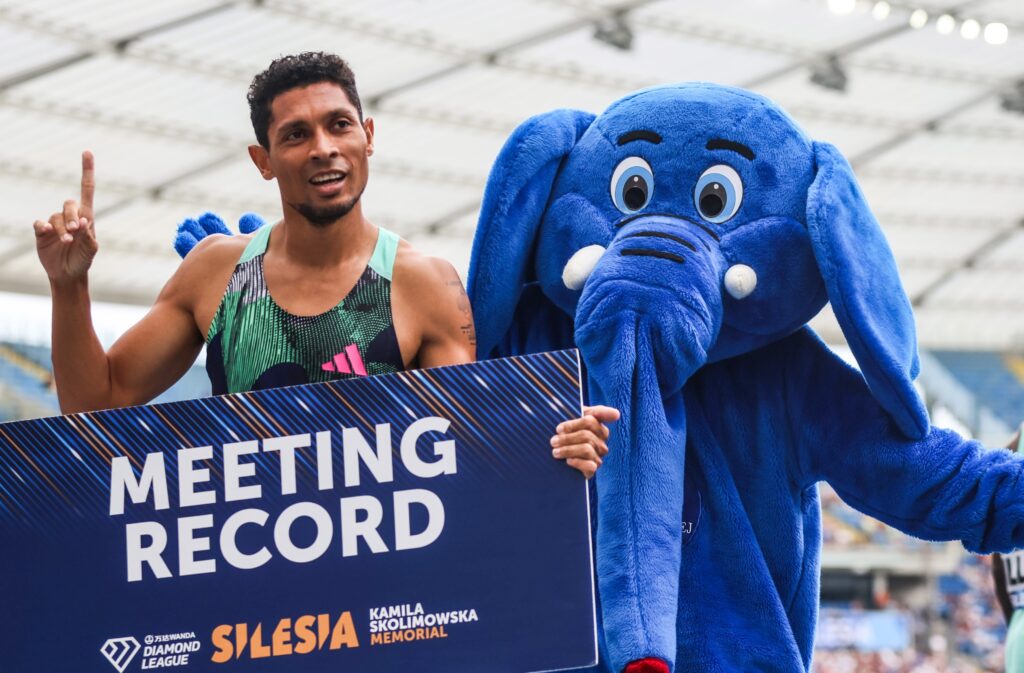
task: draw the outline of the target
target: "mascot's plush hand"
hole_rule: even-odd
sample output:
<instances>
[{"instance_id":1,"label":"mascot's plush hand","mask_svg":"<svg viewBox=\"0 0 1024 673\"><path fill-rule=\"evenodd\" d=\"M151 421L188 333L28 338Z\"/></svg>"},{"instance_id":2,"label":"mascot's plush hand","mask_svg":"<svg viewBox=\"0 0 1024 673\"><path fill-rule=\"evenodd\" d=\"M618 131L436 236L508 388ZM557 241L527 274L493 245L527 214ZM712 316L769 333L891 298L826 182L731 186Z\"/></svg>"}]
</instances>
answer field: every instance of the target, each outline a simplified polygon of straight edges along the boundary
<instances>
[{"instance_id":1,"label":"mascot's plush hand","mask_svg":"<svg viewBox=\"0 0 1024 673\"><path fill-rule=\"evenodd\" d=\"M669 673L669 668L667 664L659 659L651 658L647 658L642 660L636 661L631 663L625 668L624 673Z\"/></svg>"},{"instance_id":2,"label":"mascot's plush hand","mask_svg":"<svg viewBox=\"0 0 1024 673\"><path fill-rule=\"evenodd\" d=\"M212 234L232 235L231 231L219 216L211 212L207 212L196 218L187 218L178 225L173 247L183 259L202 239ZM239 219L239 232L245 234L249 234L265 224L265 220L257 214L251 213L246 213Z\"/></svg>"}]
</instances>

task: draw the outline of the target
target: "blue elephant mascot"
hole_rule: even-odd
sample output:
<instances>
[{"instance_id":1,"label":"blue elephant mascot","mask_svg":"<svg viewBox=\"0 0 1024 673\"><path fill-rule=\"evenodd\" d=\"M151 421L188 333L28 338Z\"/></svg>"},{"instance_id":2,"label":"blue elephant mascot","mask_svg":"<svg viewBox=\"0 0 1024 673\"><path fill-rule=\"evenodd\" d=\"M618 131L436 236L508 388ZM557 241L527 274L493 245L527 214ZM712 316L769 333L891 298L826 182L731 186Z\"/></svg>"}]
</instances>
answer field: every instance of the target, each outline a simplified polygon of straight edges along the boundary
<instances>
[{"instance_id":1,"label":"blue elephant mascot","mask_svg":"<svg viewBox=\"0 0 1024 673\"><path fill-rule=\"evenodd\" d=\"M532 118L516 129L498 156L488 181L468 276L481 358L578 347L586 365L589 400L622 409L596 482L596 535L601 661L595 672L798 672L810 669L817 612L821 531L817 481L829 481L847 503L911 535L934 540L958 539L976 553L1024 547L1024 483L1021 459L932 427L912 382L919 369L913 316L888 245L845 160L832 145L810 140L778 107L757 94L708 84L684 84L645 89L615 102L601 116L564 109ZM843 364L805 324L829 301L861 371ZM181 225L177 246L182 254L207 233L226 231L220 220L208 216Z\"/></svg>"},{"instance_id":2,"label":"blue elephant mascot","mask_svg":"<svg viewBox=\"0 0 1024 673\"><path fill-rule=\"evenodd\" d=\"M564 109L532 118L513 131L491 170L474 244L469 277L481 358L577 346L587 367L590 402L614 405L625 413L612 428L610 451L597 475L597 562L603 671L809 671L817 613L821 531L817 481L829 481L848 504L914 536L936 540L960 539L971 551L986 552L1024 545L1024 483L1020 461L933 427L912 382L918 371L915 323L890 250L844 158L831 145L810 140L773 102L749 92L707 84L685 84L644 89L612 104L601 116ZM848 368L805 324L829 301L861 370Z\"/></svg>"}]
</instances>

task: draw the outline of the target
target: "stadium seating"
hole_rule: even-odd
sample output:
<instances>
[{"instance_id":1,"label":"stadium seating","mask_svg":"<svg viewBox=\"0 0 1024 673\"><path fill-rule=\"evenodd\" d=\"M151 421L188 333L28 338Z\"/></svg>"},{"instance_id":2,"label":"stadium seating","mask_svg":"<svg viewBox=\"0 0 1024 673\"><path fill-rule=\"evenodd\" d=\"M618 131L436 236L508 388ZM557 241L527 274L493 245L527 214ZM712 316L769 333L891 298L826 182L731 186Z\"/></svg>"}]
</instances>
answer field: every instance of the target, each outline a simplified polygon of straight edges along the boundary
<instances>
[{"instance_id":1,"label":"stadium seating","mask_svg":"<svg viewBox=\"0 0 1024 673\"><path fill-rule=\"evenodd\" d=\"M979 403L987 407L1010 427L1015 428L1024 418L1024 357L987 352L955 351L931 351L931 355L953 375L958 381L975 395Z\"/></svg>"},{"instance_id":2,"label":"stadium seating","mask_svg":"<svg viewBox=\"0 0 1024 673\"><path fill-rule=\"evenodd\" d=\"M41 346L0 342L0 422L56 415L60 413L58 402L52 383L53 379L50 348ZM204 368L195 365L172 387L153 402L165 402L209 396L212 392Z\"/></svg>"}]
</instances>

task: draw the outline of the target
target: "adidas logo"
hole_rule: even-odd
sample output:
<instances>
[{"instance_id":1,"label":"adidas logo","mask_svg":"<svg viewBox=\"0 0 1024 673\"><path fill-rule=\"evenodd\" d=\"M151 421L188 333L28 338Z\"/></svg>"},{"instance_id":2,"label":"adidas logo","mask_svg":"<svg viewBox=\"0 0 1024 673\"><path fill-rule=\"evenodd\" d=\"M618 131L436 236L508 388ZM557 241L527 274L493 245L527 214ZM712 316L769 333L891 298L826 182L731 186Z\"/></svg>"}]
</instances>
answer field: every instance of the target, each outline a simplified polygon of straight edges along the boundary
<instances>
[{"instance_id":1,"label":"adidas logo","mask_svg":"<svg viewBox=\"0 0 1024 673\"><path fill-rule=\"evenodd\" d=\"M322 370L330 372L334 372L364 376L368 375L356 344L352 344L346 346L344 351L336 354L330 361L326 362L321 365Z\"/></svg>"},{"instance_id":2,"label":"adidas logo","mask_svg":"<svg viewBox=\"0 0 1024 673\"><path fill-rule=\"evenodd\" d=\"M105 642L100 651L108 661L119 673L123 673L139 651L140 645L135 638L130 637L114 638L110 639Z\"/></svg>"}]
</instances>

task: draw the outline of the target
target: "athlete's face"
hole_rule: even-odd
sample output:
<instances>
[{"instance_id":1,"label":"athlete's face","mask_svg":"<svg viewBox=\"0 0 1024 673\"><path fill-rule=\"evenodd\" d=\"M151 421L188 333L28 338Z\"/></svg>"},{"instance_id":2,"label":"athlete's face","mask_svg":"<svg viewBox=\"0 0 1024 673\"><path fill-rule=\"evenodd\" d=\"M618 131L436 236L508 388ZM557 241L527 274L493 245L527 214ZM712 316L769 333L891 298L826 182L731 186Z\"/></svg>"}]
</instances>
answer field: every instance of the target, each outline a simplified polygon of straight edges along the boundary
<instances>
[{"instance_id":1,"label":"athlete's face","mask_svg":"<svg viewBox=\"0 0 1024 673\"><path fill-rule=\"evenodd\" d=\"M355 207L366 185L368 176L368 158L373 152L373 121L369 118L361 122L356 108L337 84L323 82L287 91L278 96L271 102L271 118L268 131L269 151L257 145L250 148L250 154L266 180L277 178L284 207L298 212L314 225L325 226L342 218Z\"/></svg>"}]
</instances>

